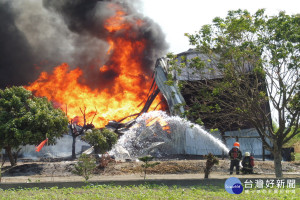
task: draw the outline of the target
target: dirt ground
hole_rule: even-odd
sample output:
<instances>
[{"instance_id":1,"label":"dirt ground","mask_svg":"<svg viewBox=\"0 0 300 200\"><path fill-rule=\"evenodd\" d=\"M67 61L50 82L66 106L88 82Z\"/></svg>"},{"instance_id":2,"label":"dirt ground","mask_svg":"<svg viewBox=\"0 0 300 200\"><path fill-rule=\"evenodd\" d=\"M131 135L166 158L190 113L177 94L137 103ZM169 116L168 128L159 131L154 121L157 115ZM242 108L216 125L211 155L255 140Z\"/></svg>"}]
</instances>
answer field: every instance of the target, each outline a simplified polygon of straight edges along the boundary
<instances>
[{"instance_id":1,"label":"dirt ground","mask_svg":"<svg viewBox=\"0 0 300 200\"><path fill-rule=\"evenodd\" d=\"M2 169L2 183L18 183L41 182L63 182L82 181L83 178L72 173L76 161L71 161L49 162L46 161L42 162L18 162L17 166L11 168L7 162ZM204 177L204 169L206 161L204 160L161 160L159 165L148 169L148 179L199 179ZM104 169L97 169L92 176L91 181L104 180L139 180L143 178L141 173L142 169L141 166L142 162L122 162L112 162ZM237 175L241 178L275 178L273 161L256 161L254 169L255 174L251 175ZM229 175L229 160L220 160L219 165L214 166L209 178L222 179L231 177L233 175ZM300 178L300 161L295 162L282 162L284 178Z\"/></svg>"}]
</instances>

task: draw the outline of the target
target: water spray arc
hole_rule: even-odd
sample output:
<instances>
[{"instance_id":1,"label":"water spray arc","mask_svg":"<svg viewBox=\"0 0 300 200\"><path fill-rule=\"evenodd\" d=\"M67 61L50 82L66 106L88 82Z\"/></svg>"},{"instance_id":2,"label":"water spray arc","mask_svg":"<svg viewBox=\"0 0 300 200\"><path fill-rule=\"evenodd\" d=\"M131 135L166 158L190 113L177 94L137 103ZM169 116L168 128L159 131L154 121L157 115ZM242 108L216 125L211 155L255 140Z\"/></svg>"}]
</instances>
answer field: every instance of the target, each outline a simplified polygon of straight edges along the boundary
<instances>
[{"instance_id":1,"label":"water spray arc","mask_svg":"<svg viewBox=\"0 0 300 200\"><path fill-rule=\"evenodd\" d=\"M228 152L229 150L222 142L221 140L213 136L208 132L206 131L200 126L178 116L168 116L164 111L153 111L148 113L145 113L136 119L136 124L127 131L121 137L110 153L116 156L117 159L132 159L149 154L158 157L164 157L170 155L186 154L199 155L204 155L209 153L218 154L223 151Z\"/></svg>"}]
</instances>

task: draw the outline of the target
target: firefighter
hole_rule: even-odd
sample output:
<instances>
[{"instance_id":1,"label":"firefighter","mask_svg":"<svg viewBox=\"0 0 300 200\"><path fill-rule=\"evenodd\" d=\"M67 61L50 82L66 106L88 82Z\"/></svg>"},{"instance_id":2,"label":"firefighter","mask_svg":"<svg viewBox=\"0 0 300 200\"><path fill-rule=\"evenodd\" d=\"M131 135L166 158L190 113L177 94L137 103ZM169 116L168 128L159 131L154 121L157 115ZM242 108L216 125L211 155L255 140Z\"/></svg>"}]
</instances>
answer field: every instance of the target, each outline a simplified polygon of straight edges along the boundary
<instances>
[{"instance_id":1,"label":"firefighter","mask_svg":"<svg viewBox=\"0 0 300 200\"><path fill-rule=\"evenodd\" d=\"M242 170L243 174L253 174L254 160L253 156L252 155L251 157L249 152L245 152L245 156L242 161L242 166L243 166Z\"/></svg>"},{"instance_id":2,"label":"firefighter","mask_svg":"<svg viewBox=\"0 0 300 200\"><path fill-rule=\"evenodd\" d=\"M233 169L235 166L236 170L236 174L239 174L239 167L240 161L242 158L242 153L239 149L240 145L238 142L235 142L232 149L229 152L229 156L231 161L230 166L230 174L233 174Z\"/></svg>"}]
</instances>

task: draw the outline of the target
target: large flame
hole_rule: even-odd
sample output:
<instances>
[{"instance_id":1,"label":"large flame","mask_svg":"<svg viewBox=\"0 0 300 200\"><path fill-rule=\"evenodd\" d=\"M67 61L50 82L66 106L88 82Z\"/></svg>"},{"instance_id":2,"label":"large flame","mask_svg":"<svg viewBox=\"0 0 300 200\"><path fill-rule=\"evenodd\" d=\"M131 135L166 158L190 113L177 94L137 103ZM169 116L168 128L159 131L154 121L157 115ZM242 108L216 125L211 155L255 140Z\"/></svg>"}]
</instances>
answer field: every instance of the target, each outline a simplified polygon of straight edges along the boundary
<instances>
[{"instance_id":1,"label":"large flame","mask_svg":"<svg viewBox=\"0 0 300 200\"><path fill-rule=\"evenodd\" d=\"M116 15L108 19L105 24L105 28L109 33L107 39L110 47L107 53L110 57L106 65L99 67L99 77L103 77L108 72L116 72L118 75L114 80L113 84L104 89L100 84L97 89L92 89L84 84L84 78L82 70L78 68L73 70L65 63L57 66L52 73L42 72L38 80L25 87L29 90L33 91L36 96L45 96L53 102L58 107L65 111L69 119L77 120L79 124L83 124L83 116L80 110L86 108L86 122L90 123L97 112L93 124L97 127L102 127L107 124L109 120L118 120L130 115L140 112L143 106L141 102L146 100L153 79L143 71L141 59L142 58L146 43L145 39L135 40L132 39L133 32L131 32L131 26L139 26L144 22L137 18L134 24L126 23L124 19L125 12L116 6L110 7L116 10ZM156 97L149 110L153 110L158 105L161 99ZM111 37L119 31L123 31L123 37ZM161 105L156 108L161 110Z\"/></svg>"}]
</instances>

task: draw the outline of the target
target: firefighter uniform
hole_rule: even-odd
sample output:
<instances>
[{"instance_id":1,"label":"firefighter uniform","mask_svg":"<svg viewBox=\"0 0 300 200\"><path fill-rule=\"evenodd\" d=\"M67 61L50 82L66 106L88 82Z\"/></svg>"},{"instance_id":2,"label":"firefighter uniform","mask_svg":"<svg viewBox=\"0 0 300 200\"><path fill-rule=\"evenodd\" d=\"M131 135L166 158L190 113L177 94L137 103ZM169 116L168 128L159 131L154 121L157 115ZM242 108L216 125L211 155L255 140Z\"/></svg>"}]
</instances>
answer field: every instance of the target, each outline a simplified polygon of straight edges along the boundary
<instances>
[{"instance_id":1,"label":"firefighter uniform","mask_svg":"<svg viewBox=\"0 0 300 200\"><path fill-rule=\"evenodd\" d=\"M235 142L233 147L229 152L229 156L231 161L230 164L230 174L233 174L233 169L235 166L236 170L236 174L239 174L239 165L240 161L242 158L242 153L239 149L240 145L238 142Z\"/></svg>"},{"instance_id":2,"label":"firefighter uniform","mask_svg":"<svg viewBox=\"0 0 300 200\"><path fill-rule=\"evenodd\" d=\"M242 161L242 167L243 165L242 172L245 174L253 174L254 160L253 156L252 155L251 157L249 152L247 152L246 151L245 156Z\"/></svg>"}]
</instances>

